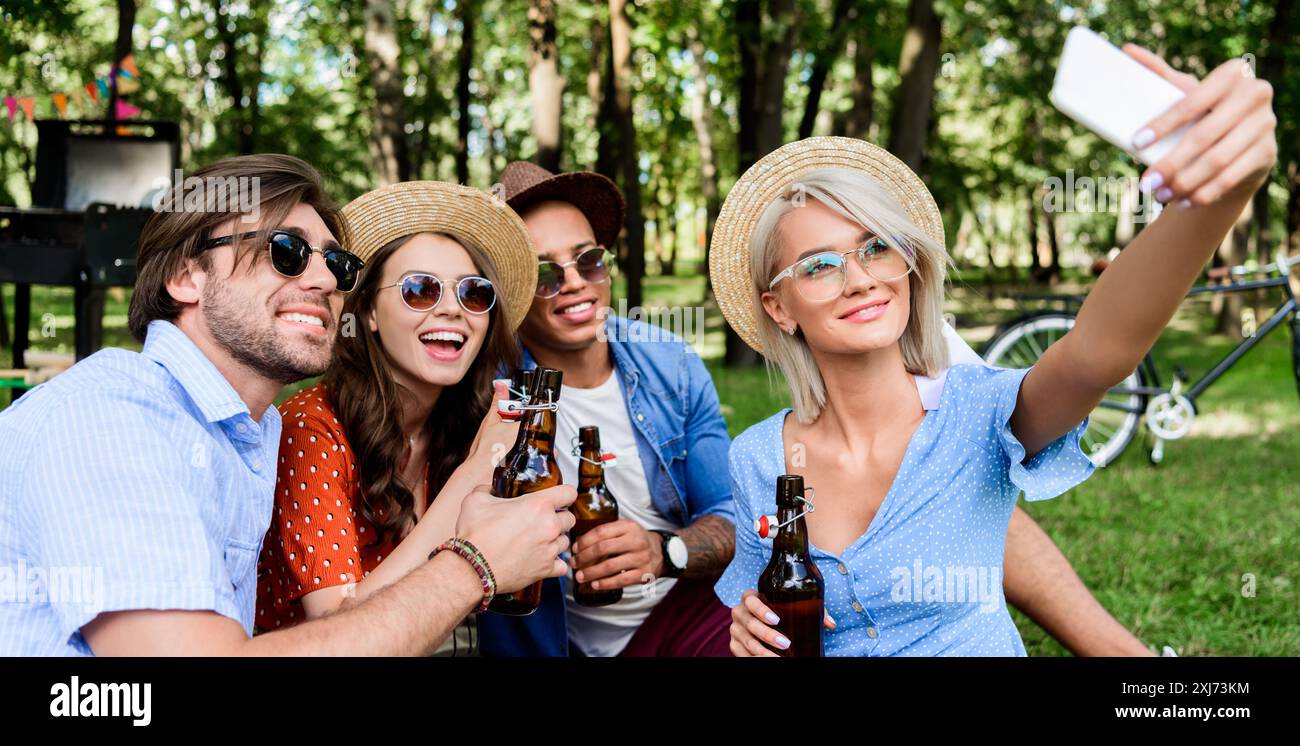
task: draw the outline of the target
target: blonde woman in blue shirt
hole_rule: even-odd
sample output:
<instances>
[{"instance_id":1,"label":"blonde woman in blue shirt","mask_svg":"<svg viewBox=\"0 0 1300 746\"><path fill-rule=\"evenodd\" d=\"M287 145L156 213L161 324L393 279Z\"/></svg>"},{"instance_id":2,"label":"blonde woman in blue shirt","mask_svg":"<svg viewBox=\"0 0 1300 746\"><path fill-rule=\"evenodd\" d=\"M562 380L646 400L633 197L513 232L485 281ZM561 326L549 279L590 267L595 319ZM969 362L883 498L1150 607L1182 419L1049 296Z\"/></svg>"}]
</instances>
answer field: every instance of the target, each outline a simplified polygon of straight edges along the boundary
<instances>
[{"instance_id":1,"label":"blonde woman in blue shirt","mask_svg":"<svg viewBox=\"0 0 1300 746\"><path fill-rule=\"evenodd\" d=\"M731 650L737 656L764 656L789 646L778 619L752 592L771 552L771 540L755 535L754 518L775 512L775 480L780 473L800 473L815 491L816 511L806 516L811 552L825 580L828 656L1026 654L1003 598L1001 572L1008 520L1020 491L1031 501L1055 497L1088 477L1094 468L1078 444L1089 414L1108 390L1132 371L1172 316L1190 285L1274 164L1276 148L1270 86L1251 77L1240 59L1222 65L1202 82L1174 71L1149 52L1129 45L1126 51L1184 90L1187 98L1138 134L1140 148L1201 116L1171 153L1145 171L1141 185L1170 206L1138 235L1100 278L1079 313L1076 325L1029 369L1013 370L962 364L951 367L941 334L944 274L948 263L939 211L923 182L901 162L869 143L845 138L813 138L784 146L754 165L733 188L717 221L711 255L711 276L720 307L732 327L785 374L794 406L752 427L734 441L729 457L738 528L734 558L715 589L733 613Z\"/></svg>"}]
</instances>

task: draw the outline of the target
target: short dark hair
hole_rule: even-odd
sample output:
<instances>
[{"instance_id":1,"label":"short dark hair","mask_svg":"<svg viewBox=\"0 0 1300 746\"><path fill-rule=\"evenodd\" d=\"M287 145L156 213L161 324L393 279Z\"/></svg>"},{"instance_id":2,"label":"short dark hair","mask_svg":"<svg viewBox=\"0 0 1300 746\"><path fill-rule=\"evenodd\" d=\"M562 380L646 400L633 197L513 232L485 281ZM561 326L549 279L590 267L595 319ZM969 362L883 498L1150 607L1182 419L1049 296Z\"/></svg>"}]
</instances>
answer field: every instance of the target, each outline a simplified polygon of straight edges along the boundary
<instances>
[{"instance_id":1,"label":"short dark hair","mask_svg":"<svg viewBox=\"0 0 1300 746\"><path fill-rule=\"evenodd\" d=\"M183 210L186 199L186 183L196 178L208 183L235 184L241 189L245 179L256 179L257 211L262 217L258 232L267 234L281 223L297 204L311 205L342 245L347 246L345 223L338 206L326 192L320 173L302 159L282 154L259 154L225 158L196 171L161 198L161 208L147 220L140 237L136 263L137 277L128 312L128 326L134 338L142 343L152 320L174 320L182 310L166 289L166 283L192 258L206 269L210 267L206 246L214 228L241 214L247 203L239 199L223 199L217 210L210 199L204 209ZM255 247L265 245L266 235L260 235L257 241L239 244L243 249L237 248L236 266L251 253L256 258Z\"/></svg>"}]
</instances>

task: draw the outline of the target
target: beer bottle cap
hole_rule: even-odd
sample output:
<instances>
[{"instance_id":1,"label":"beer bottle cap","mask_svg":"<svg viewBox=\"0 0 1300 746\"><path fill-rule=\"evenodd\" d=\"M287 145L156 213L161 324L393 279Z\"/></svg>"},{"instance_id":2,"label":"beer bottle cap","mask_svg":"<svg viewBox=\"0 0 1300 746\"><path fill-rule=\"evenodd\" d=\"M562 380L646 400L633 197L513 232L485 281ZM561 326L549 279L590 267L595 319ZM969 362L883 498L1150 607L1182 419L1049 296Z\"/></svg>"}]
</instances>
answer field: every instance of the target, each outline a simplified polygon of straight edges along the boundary
<instances>
[{"instance_id":1,"label":"beer bottle cap","mask_svg":"<svg viewBox=\"0 0 1300 746\"><path fill-rule=\"evenodd\" d=\"M503 400L498 400L498 413L501 419L505 421L518 421L522 415L521 402L516 400Z\"/></svg>"},{"instance_id":2,"label":"beer bottle cap","mask_svg":"<svg viewBox=\"0 0 1300 746\"><path fill-rule=\"evenodd\" d=\"M754 523L754 529L760 538L767 539L778 522L777 516L773 515L763 515L756 519Z\"/></svg>"}]
</instances>

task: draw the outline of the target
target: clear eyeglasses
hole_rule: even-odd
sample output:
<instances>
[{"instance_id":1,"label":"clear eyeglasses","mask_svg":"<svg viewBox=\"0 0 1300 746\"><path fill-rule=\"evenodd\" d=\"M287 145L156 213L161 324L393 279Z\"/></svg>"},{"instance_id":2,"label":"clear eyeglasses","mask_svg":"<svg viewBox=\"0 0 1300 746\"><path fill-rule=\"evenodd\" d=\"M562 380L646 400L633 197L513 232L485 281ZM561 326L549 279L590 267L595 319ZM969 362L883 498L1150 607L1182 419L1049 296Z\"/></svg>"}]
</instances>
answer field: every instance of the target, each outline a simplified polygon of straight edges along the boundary
<instances>
[{"instance_id":1,"label":"clear eyeglasses","mask_svg":"<svg viewBox=\"0 0 1300 746\"><path fill-rule=\"evenodd\" d=\"M880 237L873 237L861 246L846 252L826 251L802 258L787 267L775 276L768 286L770 291L782 280L791 279L800 295L809 301L817 302L830 300L840 295L846 285L848 257L855 254L861 267L872 277L881 282L891 282L907 275L912 269L902 254Z\"/></svg>"}]
</instances>

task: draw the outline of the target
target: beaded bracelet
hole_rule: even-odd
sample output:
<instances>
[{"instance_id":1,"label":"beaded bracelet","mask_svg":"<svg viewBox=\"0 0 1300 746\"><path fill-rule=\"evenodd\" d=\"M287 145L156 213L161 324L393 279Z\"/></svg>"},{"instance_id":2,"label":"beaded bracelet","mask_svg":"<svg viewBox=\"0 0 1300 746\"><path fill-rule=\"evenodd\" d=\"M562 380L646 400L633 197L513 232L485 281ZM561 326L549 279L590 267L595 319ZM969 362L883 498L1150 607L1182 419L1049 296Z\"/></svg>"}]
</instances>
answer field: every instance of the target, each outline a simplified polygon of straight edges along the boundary
<instances>
[{"instance_id":1,"label":"beaded bracelet","mask_svg":"<svg viewBox=\"0 0 1300 746\"><path fill-rule=\"evenodd\" d=\"M483 554L470 541L460 538L452 538L435 549L429 556L430 560L441 551L450 550L470 563L482 582L484 597L482 603L474 610L481 613L487 610L496 593L496 585L495 578Z\"/></svg>"}]
</instances>

